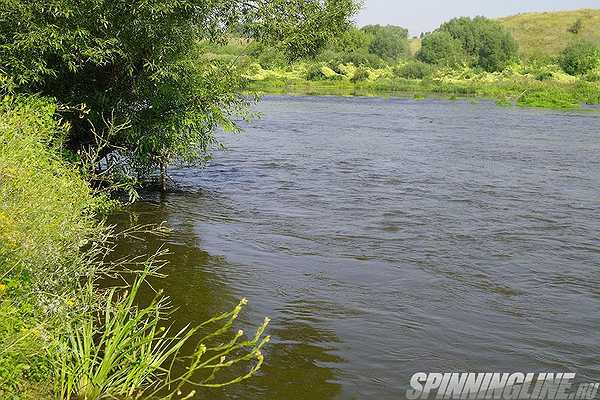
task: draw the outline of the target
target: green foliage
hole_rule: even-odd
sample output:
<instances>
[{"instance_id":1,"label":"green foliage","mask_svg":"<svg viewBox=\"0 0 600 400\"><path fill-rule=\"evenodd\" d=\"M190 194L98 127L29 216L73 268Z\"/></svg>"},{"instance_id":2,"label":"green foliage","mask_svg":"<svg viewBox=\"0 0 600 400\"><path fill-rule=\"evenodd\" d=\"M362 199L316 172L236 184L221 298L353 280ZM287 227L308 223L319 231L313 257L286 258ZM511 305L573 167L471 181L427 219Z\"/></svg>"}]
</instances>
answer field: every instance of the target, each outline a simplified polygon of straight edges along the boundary
<instances>
[{"instance_id":1,"label":"green foliage","mask_svg":"<svg viewBox=\"0 0 600 400\"><path fill-rule=\"evenodd\" d=\"M570 109L579 107L579 103L576 98L565 92L559 89L549 88L543 91L529 91L520 96L517 103L522 106L533 107L538 107L558 109Z\"/></svg>"},{"instance_id":2,"label":"green foliage","mask_svg":"<svg viewBox=\"0 0 600 400\"><path fill-rule=\"evenodd\" d=\"M288 61L285 54L281 50L276 47L272 46L268 46L255 42L251 46L251 48L248 52L249 55L260 64L262 68L267 69L271 69L280 68L288 65Z\"/></svg>"},{"instance_id":3,"label":"green foliage","mask_svg":"<svg viewBox=\"0 0 600 400\"><path fill-rule=\"evenodd\" d=\"M437 31L423 37L421 47L417 54L417 59L425 63L453 67L466 62L466 57L465 52L461 46L460 42L449 33L444 31Z\"/></svg>"},{"instance_id":4,"label":"green foliage","mask_svg":"<svg viewBox=\"0 0 600 400\"><path fill-rule=\"evenodd\" d=\"M306 79L310 81L329 80L338 80L343 77L333 70L333 69L322 63L317 63L309 66L309 67L306 73Z\"/></svg>"},{"instance_id":5,"label":"green foliage","mask_svg":"<svg viewBox=\"0 0 600 400\"><path fill-rule=\"evenodd\" d=\"M61 158L60 147L68 127L55 120L56 104L41 98L14 98L6 96L0 102L0 217L0 397L28 392L32 384L39 383L43 386L48 380L50 366L46 352L52 338L49 332L54 324L59 324L69 300L76 294L80 279L94 272L94 266L87 264L87 257L80 249L89 245L89 241L98 237L102 230L93 219L99 206L104 207L104 201L92 198L92 191L76 169Z\"/></svg>"},{"instance_id":6,"label":"green foliage","mask_svg":"<svg viewBox=\"0 0 600 400\"><path fill-rule=\"evenodd\" d=\"M368 70L364 68L358 68L355 72L351 79L352 82L355 83L367 81L369 79L370 75Z\"/></svg>"},{"instance_id":7,"label":"green foliage","mask_svg":"<svg viewBox=\"0 0 600 400\"><path fill-rule=\"evenodd\" d=\"M512 36L499 22L482 17L469 18L467 17L461 17L452 20L441 25L439 31L447 32L454 38L458 40L467 55L473 66L481 68L489 72L500 71L504 69L509 63L515 60L517 56L518 46Z\"/></svg>"},{"instance_id":8,"label":"green foliage","mask_svg":"<svg viewBox=\"0 0 600 400\"><path fill-rule=\"evenodd\" d=\"M571 75L580 75L585 74L591 71L595 68L600 65L600 48L596 45L590 42L584 41L578 41L573 43L563 50L560 59L560 66L565 72Z\"/></svg>"},{"instance_id":9,"label":"green foliage","mask_svg":"<svg viewBox=\"0 0 600 400\"><path fill-rule=\"evenodd\" d=\"M366 52L360 52L338 53L327 51L317 57L317 61L325 62L332 66L343 64L352 64L357 67L361 67L382 68L386 63L377 55Z\"/></svg>"},{"instance_id":10,"label":"green foliage","mask_svg":"<svg viewBox=\"0 0 600 400\"><path fill-rule=\"evenodd\" d=\"M310 81L314 81L326 79L326 77L323 73L322 71L323 65L321 64L312 64L314 65L310 65L306 73L306 79Z\"/></svg>"},{"instance_id":11,"label":"green foliage","mask_svg":"<svg viewBox=\"0 0 600 400\"><path fill-rule=\"evenodd\" d=\"M88 185L81 179L77 170L63 160L60 154L61 139L66 135L67 127L58 123L54 118L57 105L39 98L25 99L5 97L0 103L0 216L0 277L5 280L18 279L28 283L29 289L23 287L19 290L30 292L49 292L58 295L66 290L72 290L79 277L70 269L77 269L81 261L79 249L96 233L96 224L93 220L98 203Z\"/></svg>"},{"instance_id":12,"label":"green foliage","mask_svg":"<svg viewBox=\"0 0 600 400\"><path fill-rule=\"evenodd\" d=\"M408 33L406 29L396 26L390 26L370 25L363 28L363 31L373 36L373 38L369 45L369 52L376 55L385 60L392 61L408 56Z\"/></svg>"},{"instance_id":13,"label":"green foliage","mask_svg":"<svg viewBox=\"0 0 600 400\"><path fill-rule=\"evenodd\" d=\"M255 7L248 7L246 1L238 1L245 12L251 11L251 21L246 24L251 35L258 40L276 46L282 50L291 61L306 57L313 58L332 38L341 34L351 26L349 18L359 10L358 5L352 0L267 0L269 1L252 3Z\"/></svg>"},{"instance_id":14,"label":"green foliage","mask_svg":"<svg viewBox=\"0 0 600 400\"><path fill-rule=\"evenodd\" d=\"M600 71L592 71L588 73L587 73L584 78L587 82L600 82Z\"/></svg>"},{"instance_id":15,"label":"green foliage","mask_svg":"<svg viewBox=\"0 0 600 400\"><path fill-rule=\"evenodd\" d=\"M333 37L327 45L327 50L329 50L338 53L352 53L357 52L364 53L368 53L369 46L373 39L373 35L367 32L363 29L359 29L353 26L352 26L340 35Z\"/></svg>"},{"instance_id":16,"label":"green foliage","mask_svg":"<svg viewBox=\"0 0 600 400\"><path fill-rule=\"evenodd\" d=\"M403 65L395 68L394 69L394 74L399 77L409 79L423 79L431 76L434 72L434 68L429 64L424 63L419 61L411 61Z\"/></svg>"},{"instance_id":17,"label":"green foliage","mask_svg":"<svg viewBox=\"0 0 600 400\"><path fill-rule=\"evenodd\" d=\"M26 398L37 398L31 392L35 392L37 387L45 387L48 383L48 378L51 374L51 364L46 357L46 344L42 338L43 330L37 326L33 317L33 307L29 304L23 303L19 305L15 304L0 293L0 398L11 398L11 395L17 396L17 394Z\"/></svg>"},{"instance_id":18,"label":"green foliage","mask_svg":"<svg viewBox=\"0 0 600 400\"><path fill-rule=\"evenodd\" d=\"M261 42L278 46L288 59L314 55L326 44L330 37L340 33L349 26L348 18L358 9L352 0L271 0L256 2L221 0L179 0L118 2L103 0L55 0L50 3L14 0L3 3L0 13L0 84L4 90L40 93L55 98L63 105L85 105L83 113L62 113L72 126L67 146L72 152L90 152L90 148L103 145L96 162L104 165L112 159L120 159L121 165L111 167L121 175L144 177L166 163L203 161L215 143L213 133L216 126L235 131L234 117L245 116L246 99L240 95L243 84L235 65L221 61L201 60L201 41L224 41L228 32L242 28L245 33Z\"/></svg>"}]
</instances>

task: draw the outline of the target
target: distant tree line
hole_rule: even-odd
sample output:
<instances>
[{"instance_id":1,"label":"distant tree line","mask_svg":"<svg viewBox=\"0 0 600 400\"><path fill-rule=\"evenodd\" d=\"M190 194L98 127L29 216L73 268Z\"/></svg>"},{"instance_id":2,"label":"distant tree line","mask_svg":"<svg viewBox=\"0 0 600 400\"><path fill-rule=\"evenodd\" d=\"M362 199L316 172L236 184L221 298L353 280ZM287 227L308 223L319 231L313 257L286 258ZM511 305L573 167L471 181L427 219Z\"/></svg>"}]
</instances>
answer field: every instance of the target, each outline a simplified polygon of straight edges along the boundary
<instances>
[{"instance_id":1,"label":"distant tree line","mask_svg":"<svg viewBox=\"0 0 600 400\"><path fill-rule=\"evenodd\" d=\"M353 27L332 38L318 55L310 60L320 62L335 71L340 64L351 64L360 68L379 68L390 65L395 67L394 71L397 76L412 79L421 79L432 74L437 67L459 68L464 66L490 72L500 72L511 64L520 62L518 44L510 32L498 21L479 16L474 18L466 17L456 18L444 23L437 30L420 34L420 49L413 55L410 50L410 41L407 29L397 26L369 25L361 28ZM581 40L577 35L582 29L582 21L578 20L568 30L574 34L573 43L566 48L558 59L544 62L557 62L566 73L573 75L587 74L599 66L600 52L595 44ZM252 53L264 68L268 68L285 63L285 58L281 52L275 48L255 47ZM317 65L309 72L309 79L324 79ZM362 80L368 75L362 69L356 81Z\"/></svg>"}]
</instances>

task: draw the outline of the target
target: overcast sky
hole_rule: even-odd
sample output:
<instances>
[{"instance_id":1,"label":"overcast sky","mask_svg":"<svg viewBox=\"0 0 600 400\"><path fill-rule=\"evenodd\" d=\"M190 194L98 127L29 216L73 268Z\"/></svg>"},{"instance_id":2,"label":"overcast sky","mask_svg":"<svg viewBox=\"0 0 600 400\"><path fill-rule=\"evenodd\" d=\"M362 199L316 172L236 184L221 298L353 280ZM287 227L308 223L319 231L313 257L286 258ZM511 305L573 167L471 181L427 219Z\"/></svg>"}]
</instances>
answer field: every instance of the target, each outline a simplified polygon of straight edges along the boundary
<instances>
[{"instance_id":1,"label":"overcast sky","mask_svg":"<svg viewBox=\"0 0 600 400\"><path fill-rule=\"evenodd\" d=\"M523 12L565 10L583 8L600 8L600 0L415 0L364 0L364 8L355 20L360 26L368 24L386 24L399 25L409 29L412 35L434 30L444 21L459 16L470 16L483 15L489 17L495 17L511 15Z\"/></svg>"}]
</instances>

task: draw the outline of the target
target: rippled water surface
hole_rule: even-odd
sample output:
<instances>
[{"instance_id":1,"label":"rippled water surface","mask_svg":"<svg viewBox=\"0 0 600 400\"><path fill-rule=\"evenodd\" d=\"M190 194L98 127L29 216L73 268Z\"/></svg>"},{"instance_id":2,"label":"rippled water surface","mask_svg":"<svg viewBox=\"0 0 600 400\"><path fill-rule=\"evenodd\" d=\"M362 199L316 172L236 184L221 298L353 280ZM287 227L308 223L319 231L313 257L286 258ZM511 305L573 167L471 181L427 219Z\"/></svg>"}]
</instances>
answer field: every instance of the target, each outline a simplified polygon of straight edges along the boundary
<instances>
[{"instance_id":1,"label":"rippled water surface","mask_svg":"<svg viewBox=\"0 0 600 400\"><path fill-rule=\"evenodd\" d=\"M251 302L242 324L258 323L266 314L273 319L270 331L274 339L266 351L267 364L260 376L239 387L209 393L208 398L243 399L402 399L411 374L421 371L574 371L582 378L600 380L600 116L593 112L561 112L497 107L490 103L471 104L460 101L317 97L266 97L257 107L265 116L249 124L244 134L222 137L229 149L219 153L206 169L173 171L172 176L183 190L137 204L119 218L143 223L165 221L175 230L167 242L172 252L168 278L159 283L181 308L174 315L175 321L201 321L247 297ZM150 239L130 246L154 248L159 240Z\"/></svg>"}]
</instances>

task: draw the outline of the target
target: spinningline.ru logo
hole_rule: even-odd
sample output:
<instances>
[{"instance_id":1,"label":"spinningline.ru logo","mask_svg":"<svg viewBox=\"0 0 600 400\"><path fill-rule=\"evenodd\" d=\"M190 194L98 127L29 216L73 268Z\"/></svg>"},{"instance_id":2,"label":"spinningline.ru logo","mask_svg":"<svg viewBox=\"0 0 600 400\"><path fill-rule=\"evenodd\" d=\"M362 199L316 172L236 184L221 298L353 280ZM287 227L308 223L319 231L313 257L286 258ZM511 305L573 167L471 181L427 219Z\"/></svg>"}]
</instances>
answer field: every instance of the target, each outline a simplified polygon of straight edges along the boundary
<instances>
[{"instance_id":1,"label":"spinningline.ru logo","mask_svg":"<svg viewBox=\"0 0 600 400\"><path fill-rule=\"evenodd\" d=\"M597 399L600 383L581 383L575 386L574 381L576 377L576 373L526 373L517 372L513 373L415 373L410 380L410 389L405 393L408 400L445 399L484 400L591 400Z\"/></svg>"}]
</instances>

